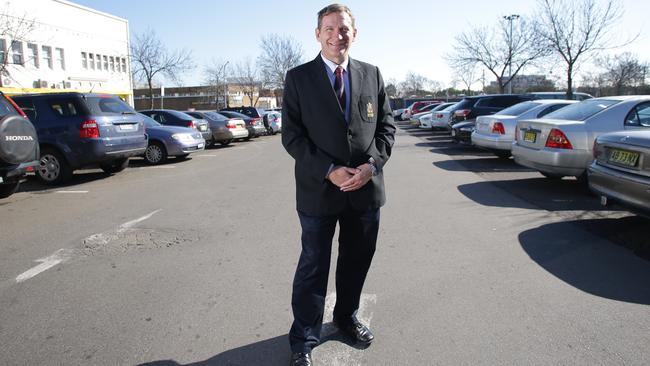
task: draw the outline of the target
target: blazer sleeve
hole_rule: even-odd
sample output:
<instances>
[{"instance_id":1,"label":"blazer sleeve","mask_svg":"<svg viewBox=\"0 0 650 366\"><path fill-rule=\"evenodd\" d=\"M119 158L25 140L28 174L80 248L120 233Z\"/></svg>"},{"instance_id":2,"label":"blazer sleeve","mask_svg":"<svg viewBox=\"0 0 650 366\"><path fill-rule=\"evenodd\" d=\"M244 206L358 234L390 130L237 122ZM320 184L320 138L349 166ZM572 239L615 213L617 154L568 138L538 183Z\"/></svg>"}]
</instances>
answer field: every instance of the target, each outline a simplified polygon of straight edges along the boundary
<instances>
[{"instance_id":1,"label":"blazer sleeve","mask_svg":"<svg viewBox=\"0 0 650 366\"><path fill-rule=\"evenodd\" d=\"M307 172L315 179L324 181L334 160L323 151L317 147L309 137L307 130L302 120L299 93L296 86L294 73L291 69L286 75L282 107L282 144L287 151L301 168L301 172Z\"/></svg>"},{"instance_id":2,"label":"blazer sleeve","mask_svg":"<svg viewBox=\"0 0 650 366\"><path fill-rule=\"evenodd\" d=\"M378 67L376 67L377 80L378 84L378 111L377 126L373 143L368 151L368 158L372 157L378 170L381 170L388 160L391 154L396 129L393 117L385 90L384 82Z\"/></svg>"}]
</instances>

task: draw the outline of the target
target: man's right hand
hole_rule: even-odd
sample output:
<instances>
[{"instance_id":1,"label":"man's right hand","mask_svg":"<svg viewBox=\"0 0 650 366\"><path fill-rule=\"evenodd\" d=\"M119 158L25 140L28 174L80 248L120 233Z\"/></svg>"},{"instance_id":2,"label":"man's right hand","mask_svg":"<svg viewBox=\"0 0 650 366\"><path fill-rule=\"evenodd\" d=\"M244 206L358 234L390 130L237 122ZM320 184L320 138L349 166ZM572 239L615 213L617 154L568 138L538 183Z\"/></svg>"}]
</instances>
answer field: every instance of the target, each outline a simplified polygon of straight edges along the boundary
<instances>
[{"instance_id":1,"label":"man's right hand","mask_svg":"<svg viewBox=\"0 0 650 366\"><path fill-rule=\"evenodd\" d=\"M359 169L355 168L348 167L342 166L335 166L331 171L327 177L328 181L329 180L339 188L343 183L347 181L360 171Z\"/></svg>"}]
</instances>

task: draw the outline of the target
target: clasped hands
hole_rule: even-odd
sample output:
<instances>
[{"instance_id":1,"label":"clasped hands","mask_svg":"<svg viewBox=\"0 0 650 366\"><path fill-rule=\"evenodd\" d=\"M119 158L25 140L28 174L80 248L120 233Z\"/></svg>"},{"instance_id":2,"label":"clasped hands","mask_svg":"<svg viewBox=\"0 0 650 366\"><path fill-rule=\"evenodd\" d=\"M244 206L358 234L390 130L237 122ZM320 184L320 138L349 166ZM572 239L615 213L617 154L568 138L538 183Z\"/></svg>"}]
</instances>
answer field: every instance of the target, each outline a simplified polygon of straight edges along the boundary
<instances>
[{"instance_id":1,"label":"clasped hands","mask_svg":"<svg viewBox=\"0 0 650 366\"><path fill-rule=\"evenodd\" d=\"M364 186L371 178L373 174L373 171L369 163L364 163L356 168L341 166L335 166L326 178L339 187L341 191L348 192L357 190Z\"/></svg>"}]
</instances>

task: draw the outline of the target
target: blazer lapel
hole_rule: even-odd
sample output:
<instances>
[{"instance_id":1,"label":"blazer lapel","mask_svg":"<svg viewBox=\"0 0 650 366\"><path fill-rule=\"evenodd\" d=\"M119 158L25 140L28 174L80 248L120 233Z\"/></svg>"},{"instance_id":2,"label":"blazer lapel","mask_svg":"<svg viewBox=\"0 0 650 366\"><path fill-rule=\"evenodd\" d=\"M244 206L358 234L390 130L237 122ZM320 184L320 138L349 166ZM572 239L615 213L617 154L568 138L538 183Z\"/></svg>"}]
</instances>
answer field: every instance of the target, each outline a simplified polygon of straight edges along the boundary
<instances>
[{"instance_id":1,"label":"blazer lapel","mask_svg":"<svg viewBox=\"0 0 650 366\"><path fill-rule=\"evenodd\" d=\"M346 126L345 118L342 112L337 98L326 71L325 67L327 67L319 54L311 63L312 70L310 74L314 82L314 89L319 93L319 99L323 101L324 106L324 110L328 111L328 114L339 120L336 122L342 126Z\"/></svg>"},{"instance_id":2,"label":"blazer lapel","mask_svg":"<svg viewBox=\"0 0 650 366\"><path fill-rule=\"evenodd\" d=\"M360 97L360 94L365 76L364 70L359 63L351 58L349 58L348 68L349 72L351 94L350 103L350 122L355 120L354 116L359 113L359 109L358 105Z\"/></svg>"}]
</instances>

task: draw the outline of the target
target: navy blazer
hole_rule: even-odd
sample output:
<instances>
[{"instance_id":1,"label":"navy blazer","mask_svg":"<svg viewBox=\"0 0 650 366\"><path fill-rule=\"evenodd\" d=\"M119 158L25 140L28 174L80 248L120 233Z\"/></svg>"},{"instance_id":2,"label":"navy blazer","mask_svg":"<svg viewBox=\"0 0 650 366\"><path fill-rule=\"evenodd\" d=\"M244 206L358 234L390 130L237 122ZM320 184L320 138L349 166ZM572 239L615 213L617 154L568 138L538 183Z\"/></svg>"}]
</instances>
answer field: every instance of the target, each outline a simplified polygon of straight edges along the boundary
<instances>
[{"instance_id":1,"label":"navy blazer","mask_svg":"<svg viewBox=\"0 0 650 366\"><path fill-rule=\"evenodd\" d=\"M331 215L340 213L347 208L363 211L381 207L385 202L383 168L390 156L394 141L395 127L382 77L377 67L360 61L349 59L348 70L350 81L350 122L346 121L326 72L326 66L319 54L315 59L288 71L286 76L282 108L282 144L295 161L296 199L298 210L309 215ZM370 182L357 191L343 192L326 178L331 164L356 167L368 161L370 157L374 159L378 174L372 177Z\"/></svg>"}]
</instances>

